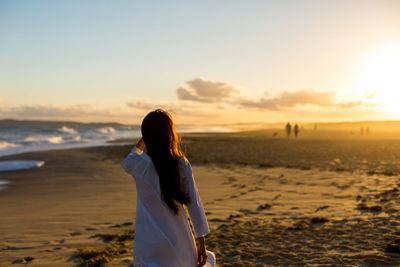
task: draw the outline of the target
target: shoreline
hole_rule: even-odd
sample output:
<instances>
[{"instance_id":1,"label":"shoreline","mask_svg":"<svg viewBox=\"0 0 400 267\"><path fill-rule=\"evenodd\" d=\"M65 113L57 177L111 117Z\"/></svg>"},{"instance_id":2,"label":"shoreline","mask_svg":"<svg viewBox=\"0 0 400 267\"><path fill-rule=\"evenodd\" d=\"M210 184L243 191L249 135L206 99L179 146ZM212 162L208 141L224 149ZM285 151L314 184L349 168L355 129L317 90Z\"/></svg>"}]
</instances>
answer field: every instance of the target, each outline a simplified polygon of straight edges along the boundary
<instances>
[{"instance_id":1,"label":"shoreline","mask_svg":"<svg viewBox=\"0 0 400 267\"><path fill-rule=\"evenodd\" d=\"M332 139L332 134L319 136L312 135L290 140L282 137L276 138L272 136L275 130L263 130L221 133L188 133L182 134L182 146L186 155L191 162L197 164L205 164L214 163L223 166L233 164L263 168L284 167L282 168L305 170L315 169L323 171L327 170L335 172L362 173L370 175L395 176L400 174L400 165L395 162L390 162L381 150L383 142L393 146L391 152L396 151L396 155L385 155L391 157L398 156L400 164L400 140L395 140L344 138L337 135ZM105 143L93 144L83 146L24 152L16 154L0 156L0 162L5 161L33 160L42 161L42 155L60 154L66 152L78 151L97 154L104 160L109 159L115 162L123 160L124 156L128 154L132 146L137 142L138 138L112 140ZM352 159L348 162L340 158L340 151L326 151L331 157L324 159L317 155L314 151L331 149L336 146L346 146L352 143L353 147L347 148L347 157ZM277 151L281 148L288 149L285 154L283 149L280 154L262 153L263 158L257 158L249 154L249 150L259 149L263 150L263 146L272 151ZM4 172L0 171L0 192L4 192L12 182L5 177L14 170ZM225 145L229 143L238 144L239 148L236 149ZM238 150L248 155L244 156L233 155ZM379 160L365 160L371 155ZM207 153L204 148L213 150ZM225 151L221 151L221 145ZM355 157L361 157L355 161ZM375 154L380 154L378 158Z\"/></svg>"}]
</instances>

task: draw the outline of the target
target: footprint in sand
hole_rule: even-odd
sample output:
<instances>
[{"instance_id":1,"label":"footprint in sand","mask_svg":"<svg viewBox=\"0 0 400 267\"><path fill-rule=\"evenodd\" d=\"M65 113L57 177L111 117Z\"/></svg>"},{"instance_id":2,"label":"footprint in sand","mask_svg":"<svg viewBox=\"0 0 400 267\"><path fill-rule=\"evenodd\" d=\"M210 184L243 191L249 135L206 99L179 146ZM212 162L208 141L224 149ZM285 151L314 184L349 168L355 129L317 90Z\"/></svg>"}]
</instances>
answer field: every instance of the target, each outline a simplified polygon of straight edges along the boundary
<instances>
[{"instance_id":1,"label":"footprint in sand","mask_svg":"<svg viewBox=\"0 0 400 267\"><path fill-rule=\"evenodd\" d=\"M279 194L275 196L272 200L272 201L276 200L281 197L281 194Z\"/></svg>"},{"instance_id":2,"label":"footprint in sand","mask_svg":"<svg viewBox=\"0 0 400 267\"><path fill-rule=\"evenodd\" d=\"M330 221L328 220L330 219L328 219L324 217L314 217L310 219L310 222L313 224L322 224Z\"/></svg>"},{"instance_id":3,"label":"footprint in sand","mask_svg":"<svg viewBox=\"0 0 400 267\"><path fill-rule=\"evenodd\" d=\"M119 224L115 224L111 226L108 227L111 228L118 228L123 227Z\"/></svg>"},{"instance_id":4,"label":"footprint in sand","mask_svg":"<svg viewBox=\"0 0 400 267\"><path fill-rule=\"evenodd\" d=\"M18 263L26 264L30 263L36 258L29 256L19 259L16 260L11 263L15 264L20 264Z\"/></svg>"},{"instance_id":5,"label":"footprint in sand","mask_svg":"<svg viewBox=\"0 0 400 267\"><path fill-rule=\"evenodd\" d=\"M230 184L237 181L237 179L233 177L228 177L226 182L222 183L225 184Z\"/></svg>"},{"instance_id":6,"label":"footprint in sand","mask_svg":"<svg viewBox=\"0 0 400 267\"><path fill-rule=\"evenodd\" d=\"M19 247L11 246L7 246L7 247L0 249L3 250L21 250L32 249L36 247Z\"/></svg>"},{"instance_id":7,"label":"footprint in sand","mask_svg":"<svg viewBox=\"0 0 400 267\"><path fill-rule=\"evenodd\" d=\"M259 212L250 210L248 209L239 209L239 213L240 212L246 215L253 214L259 214Z\"/></svg>"},{"instance_id":8,"label":"footprint in sand","mask_svg":"<svg viewBox=\"0 0 400 267\"><path fill-rule=\"evenodd\" d=\"M70 235L71 236L75 236L82 235L82 233L80 232L73 232L69 233Z\"/></svg>"},{"instance_id":9,"label":"footprint in sand","mask_svg":"<svg viewBox=\"0 0 400 267\"><path fill-rule=\"evenodd\" d=\"M52 252L57 251L63 249L60 247L56 247L52 249L47 249L43 251L45 252Z\"/></svg>"},{"instance_id":10,"label":"footprint in sand","mask_svg":"<svg viewBox=\"0 0 400 267\"><path fill-rule=\"evenodd\" d=\"M259 207L257 209L258 211L263 210L270 209L272 206L268 203L263 204L259 205Z\"/></svg>"},{"instance_id":11,"label":"footprint in sand","mask_svg":"<svg viewBox=\"0 0 400 267\"><path fill-rule=\"evenodd\" d=\"M248 190L248 192L254 192L260 190L264 189L263 188L256 186L257 187Z\"/></svg>"},{"instance_id":12,"label":"footprint in sand","mask_svg":"<svg viewBox=\"0 0 400 267\"><path fill-rule=\"evenodd\" d=\"M100 222L96 223L93 223L93 225L109 225L113 223L110 222Z\"/></svg>"},{"instance_id":13,"label":"footprint in sand","mask_svg":"<svg viewBox=\"0 0 400 267\"><path fill-rule=\"evenodd\" d=\"M318 211L326 209L330 207L331 206L326 205L324 206L319 207L314 211L317 212L318 212Z\"/></svg>"},{"instance_id":14,"label":"footprint in sand","mask_svg":"<svg viewBox=\"0 0 400 267\"><path fill-rule=\"evenodd\" d=\"M230 214L228 218L228 220L232 220L231 219L243 217L243 215L239 213L237 214Z\"/></svg>"},{"instance_id":15,"label":"footprint in sand","mask_svg":"<svg viewBox=\"0 0 400 267\"><path fill-rule=\"evenodd\" d=\"M133 222L125 222L121 224L115 224L111 226L108 227L110 228L119 228L127 226L129 226L133 225Z\"/></svg>"}]
</instances>

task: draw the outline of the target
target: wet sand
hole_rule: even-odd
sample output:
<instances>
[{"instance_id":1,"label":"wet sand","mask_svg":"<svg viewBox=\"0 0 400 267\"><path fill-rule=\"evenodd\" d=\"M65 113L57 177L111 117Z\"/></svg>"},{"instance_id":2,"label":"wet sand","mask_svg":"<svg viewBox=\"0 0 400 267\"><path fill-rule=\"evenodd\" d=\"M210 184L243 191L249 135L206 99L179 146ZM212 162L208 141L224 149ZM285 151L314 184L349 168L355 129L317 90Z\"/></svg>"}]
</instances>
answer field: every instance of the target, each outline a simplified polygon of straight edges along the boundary
<instances>
[{"instance_id":1,"label":"wet sand","mask_svg":"<svg viewBox=\"0 0 400 267\"><path fill-rule=\"evenodd\" d=\"M216 253L219 266L282 266L293 265L398 266L400 253L386 253L384 248L399 237L400 212L398 208L400 184L397 161L400 157L400 140L391 140L315 135L305 135L300 139L273 138L269 130L247 133L186 135L183 139L183 147L193 166L194 174L205 207L212 233L207 237L208 249ZM128 266L132 264L133 229L136 193L133 179L124 173L120 166L120 162L129 150L130 146L104 147L29 153L0 159L44 160L46 164L41 168L15 172L2 173L2 178L11 182L6 190L0 191L0 213L2 217L0 225L0 266L17 265L29 262L33 266L75 266L82 262L107 262L111 266Z\"/></svg>"}]
</instances>

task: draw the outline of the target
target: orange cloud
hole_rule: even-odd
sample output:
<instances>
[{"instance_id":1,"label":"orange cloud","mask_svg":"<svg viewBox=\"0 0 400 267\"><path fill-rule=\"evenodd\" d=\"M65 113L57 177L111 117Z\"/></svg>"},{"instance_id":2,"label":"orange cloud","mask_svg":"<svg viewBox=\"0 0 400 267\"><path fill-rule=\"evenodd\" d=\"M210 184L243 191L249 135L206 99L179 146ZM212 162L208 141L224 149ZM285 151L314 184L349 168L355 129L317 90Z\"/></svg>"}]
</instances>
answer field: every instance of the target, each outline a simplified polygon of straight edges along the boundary
<instances>
[{"instance_id":1,"label":"orange cloud","mask_svg":"<svg viewBox=\"0 0 400 267\"><path fill-rule=\"evenodd\" d=\"M177 115L188 116L216 116L219 114L211 110L205 109L198 105L191 105L184 103L164 103L154 104L144 99L138 98L126 104L129 107L138 110L149 112L156 109L160 108Z\"/></svg>"},{"instance_id":2,"label":"orange cloud","mask_svg":"<svg viewBox=\"0 0 400 267\"><path fill-rule=\"evenodd\" d=\"M268 99L262 98L255 100L248 99L244 98L238 100L237 104L243 107L263 109L278 110L285 109L298 106L311 105L325 107L329 106L336 107L345 108L349 108L357 106L362 105L362 101L352 102L336 102L336 92L333 91L317 92L313 90L300 90L302 91L290 92L284 92L277 97Z\"/></svg>"},{"instance_id":3,"label":"orange cloud","mask_svg":"<svg viewBox=\"0 0 400 267\"><path fill-rule=\"evenodd\" d=\"M226 82L207 80L203 78L197 78L181 85L176 91L179 100L191 102L206 103L215 103L220 106L223 105L229 105L233 107L267 110L280 110L292 108L299 106L305 106L310 105L324 107L350 108L363 105L362 101L346 102L338 102L336 99L337 92L333 91L317 91L309 89L292 92L283 92L278 97L268 98L250 99L242 95L238 87Z\"/></svg>"},{"instance_id":4,"label":"orange cloud","mask_svg":"<svg viewBox=\"0 0 400 267\"><path fill-rule=\"evenodd\" d=\"M132 120L140 117L138 115L123 111L118 108L101 108L91 105L24 105L6 108L0 108L0 118L28 119L49 120L70 120L93 121L101 121L110 120L117 121L121 119L124 120Z\"/></svg>"},{"instance_id":5,"label":"orange cloud","mask_svg":"<svg viewBox=\"0 0 400 267\"><path fill-rule=\"evenodd\" d=\"M210 80L205 79L200 77L186 82L179 87L176 91L179 100L190 100L200 102L219 102L230 98L239 93L239 89L233 85L229 83Z\"/></svg>"}]
</instances>

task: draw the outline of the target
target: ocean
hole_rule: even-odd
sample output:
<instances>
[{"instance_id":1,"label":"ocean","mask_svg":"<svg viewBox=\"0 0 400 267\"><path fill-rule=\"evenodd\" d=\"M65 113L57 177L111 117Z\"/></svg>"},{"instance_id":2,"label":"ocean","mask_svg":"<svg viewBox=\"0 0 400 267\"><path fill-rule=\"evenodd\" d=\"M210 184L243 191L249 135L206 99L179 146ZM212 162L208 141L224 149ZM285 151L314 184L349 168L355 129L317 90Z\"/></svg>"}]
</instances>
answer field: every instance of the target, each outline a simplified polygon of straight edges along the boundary
<instances>
[{"instance_id":1,"label":"ocean","mask_svg":"<svg viewBox=\"0 0 400 267\"><path fill-rule=\"evenodd\" d=\"M89 123L69 122L35 121L0 120L0 157L34 151L96 146L111 145L110 141L121 139L136 138L141 136L140 125L128 125L116 123ZM41 162L27 162L7 161L9 162L0 161L0 172L24 169L42 166ZM211 126L182 126L178 128L178 133L201 132L229 132L234 130L227 127ZM2 187L4 181L0 181L0 191Z\"/></svg>"}]
</instances>

